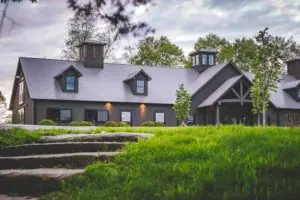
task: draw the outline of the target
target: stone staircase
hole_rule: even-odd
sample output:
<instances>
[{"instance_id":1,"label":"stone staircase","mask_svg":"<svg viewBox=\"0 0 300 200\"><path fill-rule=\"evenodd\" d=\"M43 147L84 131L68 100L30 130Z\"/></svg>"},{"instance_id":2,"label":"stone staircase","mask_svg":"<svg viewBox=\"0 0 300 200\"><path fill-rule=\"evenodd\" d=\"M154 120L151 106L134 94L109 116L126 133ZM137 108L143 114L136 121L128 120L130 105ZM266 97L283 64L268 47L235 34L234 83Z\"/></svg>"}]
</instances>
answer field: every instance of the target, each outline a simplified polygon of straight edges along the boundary
<instances>
[{"instance_id":1,"label":"stone staircase","mask_svg":"<svg viewBox=\"0 0 300 200\"><path fill-rule=\"evenodd\" d=\"M122 153L118 151L123 147L125 142L136 142L140 139L146 139L153 136L149 134L129 133L107 133L103 134L72 134L53 136L42 136L39 141L34 144L27 144L8 147L0 151L0 193L11 196L39 196L59 189L60 181L84 173L84 167L89 164L99 161L103 161L107 162L112 161L117 154ZM5 199L9 196L1 196Z\"/></svg>"}]
</instances>

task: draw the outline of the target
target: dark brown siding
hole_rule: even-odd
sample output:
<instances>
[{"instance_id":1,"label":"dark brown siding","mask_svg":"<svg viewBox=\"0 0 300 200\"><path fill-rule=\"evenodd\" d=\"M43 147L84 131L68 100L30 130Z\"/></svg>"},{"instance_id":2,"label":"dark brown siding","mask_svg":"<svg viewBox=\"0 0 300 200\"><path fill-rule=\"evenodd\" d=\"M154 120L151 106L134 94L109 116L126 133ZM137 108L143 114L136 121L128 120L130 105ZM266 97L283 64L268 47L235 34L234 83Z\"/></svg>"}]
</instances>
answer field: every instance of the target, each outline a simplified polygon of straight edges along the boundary
<instances>
[{"instance_id":1,"label":"dark brown siding","mask_svg":"<svg viewBox=\"0 0 300 200\"><path fill-rule=\"evenodd\" d=\"M298 79L300 79L300 62L299 60L295 60L295 61L288 62L287 67L287 74L295 77Z\"/></svg>"},{"instance_id":2,"label":"dark brown siding","mask_svg":"<svg viewBox=\"0 0 300 200\"><path fill-rule=\"evenodd\" d=\"M145 104L144 112L140 104L118 103L111 103L111 108L109 111L109 120L116 121L120 121L121 110L132 110L133 124L134 126L138 126L145 121L154 120L154 113L158 111L165 113L166 123L167 126L177 126L177 121L175 115L172 109L172 105L163 105ZM36 108L36 118L38 123L42 119L46 118L46 112L47 108L55 108L72 109L72 120L77 121L83 121L86 109L100 109L108 110L108 106L102 102L96 103L98 102L83 102L61 101L37 100L36 100L35 104Z\"/></svg>"},{"instance_id":3,"label":"dark brown siding","mask_svg":"<svg viewBox=\"0 0 300 200\"><path fill-rule=\"evenodd\" d=\"M213 78L198 91L197 92L196 94L192 96L191 113L197 113L197 106L204 100L214 91L225 81L229 78L239 75L239 73L233 66L229 65L223 69ZM199 123L202 121L202 117L198 116L197 118L196 116L196 122ZM207 115L209 115L209 119L213 118L213 116L212 118L208 112L207 111Z\"/></svg>"}]
</instances>

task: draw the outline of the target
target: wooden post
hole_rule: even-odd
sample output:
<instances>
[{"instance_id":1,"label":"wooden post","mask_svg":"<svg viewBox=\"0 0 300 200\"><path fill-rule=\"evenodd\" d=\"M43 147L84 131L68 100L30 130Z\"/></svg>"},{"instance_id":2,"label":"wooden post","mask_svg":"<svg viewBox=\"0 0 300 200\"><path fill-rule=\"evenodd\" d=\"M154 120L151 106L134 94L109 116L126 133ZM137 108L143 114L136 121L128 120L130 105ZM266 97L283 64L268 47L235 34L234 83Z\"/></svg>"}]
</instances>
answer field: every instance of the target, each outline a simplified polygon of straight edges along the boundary
<instances>
[{"instance_id":1,"label":"wooden post","mask_svg":"<svg viewBox=\"0 0 300 200\"><path fill-rule=\"evenodd\" d=\"M219 105L220 107L219 103L217 103L216 110L216 125L219 125L220 123L220 110Z\"/></svg>"}]
</instances>

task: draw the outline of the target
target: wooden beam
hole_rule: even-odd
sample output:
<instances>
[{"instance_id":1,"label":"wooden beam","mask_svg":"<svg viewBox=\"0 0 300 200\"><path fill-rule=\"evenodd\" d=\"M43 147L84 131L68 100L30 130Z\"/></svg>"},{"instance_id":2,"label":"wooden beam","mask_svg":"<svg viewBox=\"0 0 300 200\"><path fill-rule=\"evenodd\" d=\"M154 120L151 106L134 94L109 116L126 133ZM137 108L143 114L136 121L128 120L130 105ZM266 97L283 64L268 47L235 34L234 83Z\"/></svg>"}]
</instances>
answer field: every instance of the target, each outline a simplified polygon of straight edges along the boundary
<instances>
[{"instance_id":1,"label":"wooden beam","mask_svg":"<svg viewBox=\"0 0 300 200\"><path fill-rule=\"evenodd\" d=\"M245 100L248 94L249 94L250 90L248 90L243 96L243 97Z\"/></svg>"},{"instance_id":2,"label":"wooden beam","mask_svg":"<svg viewBox=\"0 0 300 200\"><path fill-rule=\"evenodd\" d=\"M233 87L232 90L233 92L237 97L238 98L240 99L241 97L236 91Z\"/></svg>"},{"instance_id":3,"label":"wooden beam","mask_svg":"<svg viewBox=\"0 0 300 200\"><path fill-rule=\"evenodd\" d=\"M247 103L251 103L252 101L251 100L243 99L223 99L218 102L225 103L237 103L235 102L241 103L242 102Z\"/></svg>"}]
</instances>

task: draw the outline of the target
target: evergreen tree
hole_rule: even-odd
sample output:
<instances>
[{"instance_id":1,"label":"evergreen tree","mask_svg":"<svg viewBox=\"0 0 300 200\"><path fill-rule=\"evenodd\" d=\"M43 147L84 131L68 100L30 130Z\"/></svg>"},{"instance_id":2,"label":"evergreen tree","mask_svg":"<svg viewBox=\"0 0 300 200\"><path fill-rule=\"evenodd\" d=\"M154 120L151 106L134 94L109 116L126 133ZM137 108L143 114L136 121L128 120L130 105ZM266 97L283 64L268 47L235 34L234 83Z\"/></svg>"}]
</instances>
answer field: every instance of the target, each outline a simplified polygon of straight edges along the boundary
<instances>
[{"instance_id":1,"label":"evergreen tree","mask_svg":"<svg viewBox=\"0 0 300 200\"><path fill-rule=\"evenodd\" d=\"M176 99L173 109L176 114L176 118L183 123L182 124L182 125L186 125L185 122L189 114L191 105L191 97L187 90L185 89L183 84L181 84L179 88L176 92Z\"/></svg>"}]
</instances>

